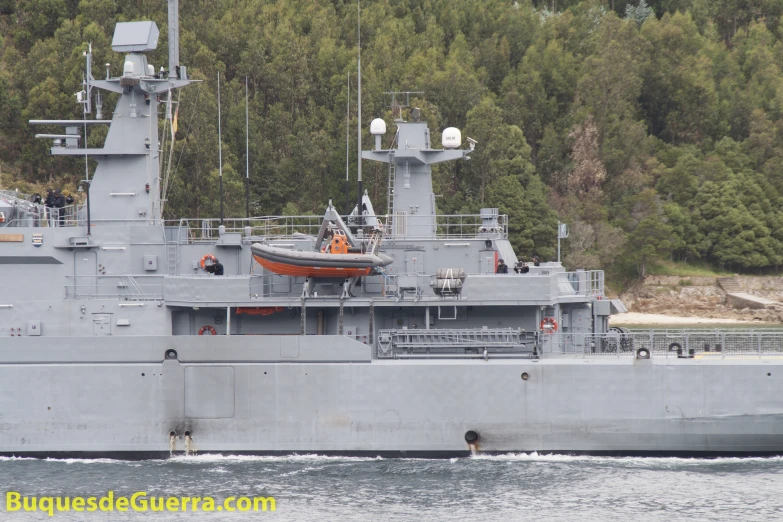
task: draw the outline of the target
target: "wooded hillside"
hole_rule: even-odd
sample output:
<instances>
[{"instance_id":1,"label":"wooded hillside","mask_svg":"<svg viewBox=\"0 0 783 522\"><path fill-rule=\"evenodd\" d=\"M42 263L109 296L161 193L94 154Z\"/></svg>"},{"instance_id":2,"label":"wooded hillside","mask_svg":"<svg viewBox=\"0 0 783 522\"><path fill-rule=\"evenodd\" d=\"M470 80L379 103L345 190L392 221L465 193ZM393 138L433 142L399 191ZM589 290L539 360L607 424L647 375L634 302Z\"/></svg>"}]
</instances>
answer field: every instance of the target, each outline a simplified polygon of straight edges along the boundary
<instances>
[{"instance_id":1,"label":"wooded hillside","mask_svg":"<svg viewBox=\"0 0 783 522\"><path fill-rule=\"evenodd\" d=\"M521 255L554 255L557 219L571 224L572 236L564 244L568 268L606 266L617 276L640 276L655 259L698 260L729 270L776 272L783 263L783 51L781 40L783 0L688 0L633 1L362 0L363 142L370 145L369 122L380 115L393 127L385 91L425 91L416 101L438 144L443 127L456 126L480 143L470 162L437 166L434 175L440 213L473 212L492 205L511 215L512 240ZM250 162L252 214L321 212L329 197L342 206L345 174L346 107L349 73L351 85L351 177L356 177L356 2L339 0L188 0L180 2L180 55L191 76L205 81L182 91L167 217L216 217L218 169L216 71L221 71L224 176L229 214L244 216L245 127L244 80L248 76L250 96ZM95 77L102 77L104 62L118 76L123 59L109 48L116 21L154 19L161 31L160 47L148 57L156 68L167 63L165 0L0 0L0 182L4 188L72 187L83 175L83 162L49 156L47 141L35 140L27 119L82 117L73 94L82 88L83 52L92 41ZM362 171L376 209L386 209L386 168L366 161ZM102 144L101 131L91 131L90 146ZM109 115L115 99L108 97L104 110Z\"/></svg>"}]
</instances>

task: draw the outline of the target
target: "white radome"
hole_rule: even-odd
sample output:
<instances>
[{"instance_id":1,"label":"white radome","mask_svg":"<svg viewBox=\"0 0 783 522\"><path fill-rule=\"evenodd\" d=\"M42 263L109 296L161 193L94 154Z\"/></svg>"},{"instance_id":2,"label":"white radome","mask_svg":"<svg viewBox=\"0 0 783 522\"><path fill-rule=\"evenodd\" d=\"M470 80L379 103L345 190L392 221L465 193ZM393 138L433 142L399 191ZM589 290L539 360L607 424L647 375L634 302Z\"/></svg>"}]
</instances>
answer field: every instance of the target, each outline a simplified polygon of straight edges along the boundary
<instances>
[{"instance_id":1,"label":"white radome","mask_svg":"<svg viewBox=\"0 0 783 522\"><path fill-rule=\"evenodd\" d=\"M445 148L457 148L461 146L461 131L454 127L449 127L444 130L442 134L442 146Z\"/></svg>"},{"instance_id":2,"label":"white radome","mask_svg":"<svg viewBox=\"0 0 783 522\"><path fill-rule=\"evenodd\" d=\"M386 124L384 120L380 118L376 118L371 122L370 127L370 131L372 135L384 135L386 132Z\"/></svg>"}]
</instances>

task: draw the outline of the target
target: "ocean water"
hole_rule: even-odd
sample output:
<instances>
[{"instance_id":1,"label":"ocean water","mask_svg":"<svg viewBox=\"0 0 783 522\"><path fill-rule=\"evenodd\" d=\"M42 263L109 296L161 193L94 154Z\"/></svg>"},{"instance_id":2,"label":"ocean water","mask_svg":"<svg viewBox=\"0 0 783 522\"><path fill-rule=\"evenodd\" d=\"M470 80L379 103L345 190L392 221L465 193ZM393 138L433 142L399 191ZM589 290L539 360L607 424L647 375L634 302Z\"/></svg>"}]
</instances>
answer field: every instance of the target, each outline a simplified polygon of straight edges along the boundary
<instances>
[{"instance_id":1,"label":"ocean water","mask_svg":"<svg viewBox=\"0 0 783 522\"><path fill-rule=\"evenodd\" d=\"M685 521L702 520L759 521L783 520L783 457L710 459L599 457L540 455L534 453L458 458L448 460L348 458L316 456L264 457L203 455L146 461L126 461L103 459L46 459L0 458L0 482L3 486L0 520L53 520L64 521L115 520L185 520L214 521L251 519L285 521L533 521ZM122 496L145 490L149 496L211 496L221 500L231 496L273 496L277 503L275 512L97 512L89 513L55 512L53 518L44 513L6 512L6 491L39 496L104 496L109 489Z\"/></svg>"}]
</instances>

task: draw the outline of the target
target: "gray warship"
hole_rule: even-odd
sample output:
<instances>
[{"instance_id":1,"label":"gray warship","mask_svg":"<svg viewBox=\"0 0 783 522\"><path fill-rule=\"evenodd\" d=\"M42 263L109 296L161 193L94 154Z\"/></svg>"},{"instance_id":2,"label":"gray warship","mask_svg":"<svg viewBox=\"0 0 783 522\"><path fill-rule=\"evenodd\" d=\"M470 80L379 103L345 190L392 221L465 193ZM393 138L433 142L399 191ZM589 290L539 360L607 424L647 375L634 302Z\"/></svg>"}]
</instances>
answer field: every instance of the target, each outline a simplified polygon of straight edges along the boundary
<instances>
[{"instance_id":1,"label":"gray warship","mask_svg":"<svg viewBox=\"0 0 783 522\"><path fill-rule=\"evenodd\" d=\"M0 201L0 454L38 456L118 456L144 458L191 451L242 454L306 453L387 456L450 456L481 452L554 452L607 454L759 454L783 452L783 338L776 333L734 331L638 332L608 327L609 315L625 309L620 301L605 298L603 271L568 271L557 261L528 266L526 273L497 273L500 258L511 268L519 261L508 239L508 217L489 207L477 215L437 215L430 165L465 159L478 143L463 144L458 130L444 131L442 149L431 142L429 129L414 111L398 113L391 147L363 151L363 159L388 164L388 213L378 216L367 196L351 216L340 215L331 204L321 216L162 220L159 115L170 92L192 83L177 54L177 2L169 0L169 71L156 71L144 54L157 46L158 30L153 22L118 23L112 44L115 51L126 53L121 76L93 79L87 56L83 121L35 120L53 141L52 154L95 159L98 167L84 182L87 202L53 211L19 192L3 191ZM88 149L85 136L93 125L109 126L103 147ZM119 94L110 119L103 119L99 90ZM375 120L371 130L378 139L385 131L384 120Z\"/></svg>"}]
</instances>

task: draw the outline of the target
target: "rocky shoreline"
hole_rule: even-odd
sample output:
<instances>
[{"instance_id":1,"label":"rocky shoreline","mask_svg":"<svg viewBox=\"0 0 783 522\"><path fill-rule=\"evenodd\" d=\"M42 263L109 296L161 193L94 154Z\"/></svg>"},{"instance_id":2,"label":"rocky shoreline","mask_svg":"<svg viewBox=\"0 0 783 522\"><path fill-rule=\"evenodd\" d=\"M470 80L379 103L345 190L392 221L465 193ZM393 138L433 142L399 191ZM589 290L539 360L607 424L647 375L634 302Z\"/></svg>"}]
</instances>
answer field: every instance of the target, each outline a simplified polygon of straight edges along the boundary
<instances>
[{"instance_id":1,"label":"rocky shoreline","mask_svg":"<svg viewBox=\"0 0 783 522\"><path fill-rule=\"evenodd\" d=\"M736 276L732 278L738 286L738 290L749 295L772 300L774 304L768 304L761 308L744 306L743 300L727 300L727 293L719 283L718 278L708 277L648 276L643 282L619 296L630 312L646 314L660 314L672 317L701 318L783 324L783 277L771 276Z\"/></svg>"}]
</instances>

